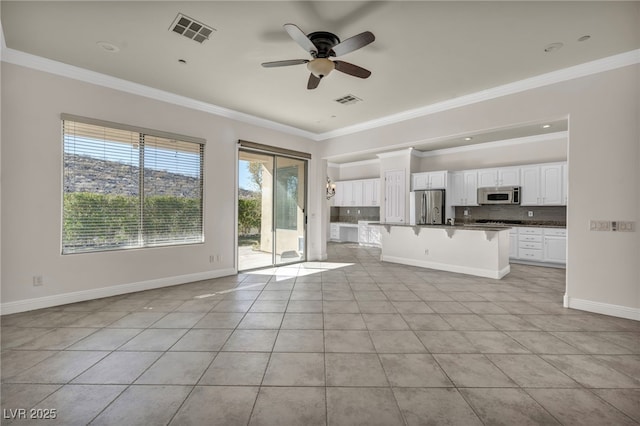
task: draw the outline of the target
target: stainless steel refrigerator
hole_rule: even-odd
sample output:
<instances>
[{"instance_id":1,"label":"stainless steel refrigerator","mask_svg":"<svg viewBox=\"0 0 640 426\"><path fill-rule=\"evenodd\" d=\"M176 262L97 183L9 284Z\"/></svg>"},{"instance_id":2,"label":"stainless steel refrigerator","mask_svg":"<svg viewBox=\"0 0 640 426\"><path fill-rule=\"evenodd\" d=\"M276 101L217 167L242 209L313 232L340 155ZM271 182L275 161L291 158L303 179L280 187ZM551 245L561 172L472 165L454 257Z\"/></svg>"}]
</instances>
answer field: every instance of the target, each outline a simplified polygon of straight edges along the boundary
<instances>
[{"instance_id":1,"label":"stainless steel refrigerator","mask_svg":"<svg viewBox=\"0 0 640 426\"><path fill-rule=\"evenodd\" d=\"M434 190L429 190L415 191L410 193L410 225L433 224L444 224L445 198L445 189L436 189Z\"/></svg>"}]
</instances>

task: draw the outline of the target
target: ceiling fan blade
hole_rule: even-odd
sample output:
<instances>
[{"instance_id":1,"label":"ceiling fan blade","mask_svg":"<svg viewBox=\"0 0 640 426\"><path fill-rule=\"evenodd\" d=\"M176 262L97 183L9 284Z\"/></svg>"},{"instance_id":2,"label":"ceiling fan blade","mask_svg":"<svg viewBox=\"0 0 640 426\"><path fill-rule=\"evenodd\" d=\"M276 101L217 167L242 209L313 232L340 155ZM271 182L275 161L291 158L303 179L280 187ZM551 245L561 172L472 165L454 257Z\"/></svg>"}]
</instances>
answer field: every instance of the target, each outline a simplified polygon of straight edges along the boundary
<instances>
[{"instance_id":1,"label":"ceiling fan blade","mask_svg":"<svg viewBox=\"0 0 640 426\"><path fill-rule=\"evenodd\" d=\"M297 43L306 51L315 58L318 52L317 48L305 34L300 28L293 24L288 23L283 25L283 27L291 37Z\"/></svg>"},{"instance_id":2,"label":"ceiling fan blade","mask_svg":"<svg viewBox=\"0 0 640 426\"><path fill-rule=\"evenodd\" d=\"M335 69L339 71L356 77L363 78L363 79L368 78L372 73L368 70L353 64L347 62L341 61L337 61L333 61L335 65Z\"/></svg>"},{"instance_id":3,"label":"ceiling fan blade","mask_svg":"<svg viewBox=\"0 0 640 426\"><path fill-rule=\"evenodd\" d=\"M375 36L370 32L366 31L343 41L332 48L332 49L336 56L341 56L356 50L365 46L369 44L375 40Z\"/></svg>"},{"instance_id":4,"label":"ceiling fan blade","mask_svg":"<svg viewBox=\"0 0 640 426\"><path fill-rule=\"evenodd\" d=\"M319 84L321 79L318 77L317 77L312 73L311 73L308 81L307 88L308 89L313 89L317 88Z\"/></svg>"},{"instance_id":5,"label":"ceiling fan blade","mask_svg":"<svg viewBox=\"0 0 640 426\"><path fill-rule=\"evenodd\" d=\"M296 59L292 60L284 60L280 61L266 62L261 64L262 66L267 68L274 67L278 67L296 65L304 64L309 62L309 60L303 59Z\"/></svg>"}]
</instances>

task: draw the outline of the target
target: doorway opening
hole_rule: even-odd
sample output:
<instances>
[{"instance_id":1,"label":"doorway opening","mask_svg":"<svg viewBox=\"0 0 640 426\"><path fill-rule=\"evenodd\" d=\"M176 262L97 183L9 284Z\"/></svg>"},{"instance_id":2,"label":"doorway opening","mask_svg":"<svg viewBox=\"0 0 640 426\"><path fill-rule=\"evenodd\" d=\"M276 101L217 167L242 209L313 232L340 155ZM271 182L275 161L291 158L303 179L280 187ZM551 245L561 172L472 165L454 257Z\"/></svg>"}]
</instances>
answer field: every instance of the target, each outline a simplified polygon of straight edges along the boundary
<instances>
[{"instance_id":1,"label":"doorway opening","mask_svg":"<svg viewBox=\"0 0 640 426\"><path fill-rule=\"evenodd\" d=\"M238 158L238 231L237 248L238 270L242 271L306 261L306 200L307 160L247 149L240 147Z\"/></svg>"}]
</instances>

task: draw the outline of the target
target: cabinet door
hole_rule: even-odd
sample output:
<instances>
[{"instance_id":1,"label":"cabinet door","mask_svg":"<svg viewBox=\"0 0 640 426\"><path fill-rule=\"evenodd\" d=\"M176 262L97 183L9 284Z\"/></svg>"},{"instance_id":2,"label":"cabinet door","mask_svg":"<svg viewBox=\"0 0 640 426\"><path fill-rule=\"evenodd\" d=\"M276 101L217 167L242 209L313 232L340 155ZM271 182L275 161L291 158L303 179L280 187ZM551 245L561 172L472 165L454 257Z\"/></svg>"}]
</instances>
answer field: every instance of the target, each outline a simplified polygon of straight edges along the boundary
<instances>
[{"instance_id":1,"label":"cabinet door","mask_svg":"<svg viewBox=\"0 0 640 426\"><path fill-rule=\"evenodd\" d=\"M396 171L386 171L384 175L385 177L385 203L384 222L391 223L405 223L405 170L398 170Z\"/></svg>"},{"instance_id":2,"label":"cabinet door","mask_svg":"<svg viewBox=\"0 0 640 426\"><path fill-rule=\"evenodd\" d=\"M447 185L447 171L442 171L440 172L432 172L428 173L428 185L429 189L446 189Z\"/></svg>"},{"instance_id":3,"label":"cabinet door","mask_svg":"<svg viewBox=\"0 0 640 426\"><path fill-rule=\"evenodd\" d=\"M369 179L370 180L366 180L362 181L363 201L362 207L363 206L372 206L373 204L373 180Z\"/></svg>"},{"instance_id":4,"label":"cabinet door","mask_svg":"<svg viewBox=\"0 0 640 426\"><path fill-rule=\"evenodd\" d=\"M478 187L492 187L497 186L497 169L483 169L478 171Z\"/></svg>"},{"instance_id":5,"label":"cabinet door","mask_svg":"<svg viewBox=\"0 0 640 426\"><path fill-rule=\"evenodd\" d=\"M477 190L478 186L477 181L477 171L465 171L463 176L464 178L464 205L471 206L477 206Z\"/></svg>"},{"instance_id":6,"label":"cabinet door","mask_svg":"<svg viewBox=\"0 0 640 426\"><path fill-rule=\"evenodd\" d=\"M372 245L379 247L381 244L381 231L379 226L370 226L369 229L369 244Z\"/></svg>"},{"instance_id":7,"label":"cabinet door","mask_svg":"<svg viewBox=\"0 0 640 426\"><path fill-rule=\"evenodd\" d=\"M498 169L498 186L520 186L520 167L507 167Z\"/></svg>"},{"instance_id":8,"label":"cabinet door","mask_svg":"<svg viewBox=\"0 0 640 426\"><path fill-rule=\"evenodd\" d=\"M540 201L540 167L538 166L521 167L521 206L534 205L538 205Z\"/></svg>"},{"instance_id":9,"label":"cabinet door","mask_svg":"<svg viewBox=\"0 0 640 426\"><path fill-rule=\"evenodd\" d=\"M541 205L563 205L563 198L562 183L563 179L562 164L557 164L555 165L544 165L540 167L540 171Z\"/></svg>"},{"instance_id":10,"label":"cabinet door","mask_svg":"<svg viewBox=\"0 0 640 426\"><path fill-rule=\"evenodd\" d=\"M415 173L413 174L412 175L412 191L428 189L429 185L429 178L428 173Z\"/></svg>"},{"instance_id":11,"label":"cabinet door","mask_svg":"<svg viewBox=\"0 0 640 426\"><path fill-rule=\"evenodd\" d=\"M380 204L380 179L378 178L372 180L373 186L371 202L372 207L373 206L379 206Z\"/></svg>"},{"instance_id":12,"label":"cabinet door","mask_svg":"<svg viewBox=\"0 0 640 426\"><path fill-rule=\"evenodd\" d=\"M345 187L344 182L337 181L335 184L336 185L335 190L336 192L334 198L334 206L345 206Z\"/></svg>"},{"instance_id":13,"label":"cabinet door","mask_svg":"<svg viewBox=\"0 0 640 426\"><path fill-rule=\"evenodd\" d=\"M546 262L562 263L566 263L566 237L545 236L544 238L543 253L544 251L543 257Z\"/></svg>"},{"instance_id":14,"label":"cabinet door","mask_svg":"<svg viewBox=\"0 0 640 426\"><path fill-rule=\"evenodd\" d=\"M330 239L335 240L339 240L340 238L340 226L337 224L331 224L330 227Z\"/></svg>"},{"instance_id":15,"label":"cabinet door","mask_svg":"<svg viewBox=\"0 0 640 426\"><path fill-rule=\"evenodd\" d=\"M465 197L465 176L464 172L454 172L450 174L450 185L449 190L445 196L450 197L452 206L461 206L465 205L464 199Z\"/></svg>"},{"instance_id":16,"label":"cabinet door","mask_svg":"<svg viewBox=\"0 0 640 426\"><path fill-rule=\"evenodd\" d=\"M363 181L359 180L355 181L352 181L352 206L362 206L363 204Z\"/></svg>"},{"instance_id":17,"label":"cabinet door","mask_svg":"<svg viewBox=\"0 0 640 426\"><path fill-rule=\"evenodd\" d=\"M368 244L369 242L369 225L359 224L358 227L358 243L361 244Z\"/></svg>"}]
</instances>

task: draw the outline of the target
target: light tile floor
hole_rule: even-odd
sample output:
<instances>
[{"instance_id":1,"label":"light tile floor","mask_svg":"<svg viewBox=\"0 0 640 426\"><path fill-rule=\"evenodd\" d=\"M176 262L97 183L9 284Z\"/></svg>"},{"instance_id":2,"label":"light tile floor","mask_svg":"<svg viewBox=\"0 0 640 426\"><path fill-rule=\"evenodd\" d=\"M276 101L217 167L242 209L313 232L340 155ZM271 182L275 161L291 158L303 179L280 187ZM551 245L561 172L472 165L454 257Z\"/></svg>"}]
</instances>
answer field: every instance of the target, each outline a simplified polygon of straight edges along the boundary
<instances>
[{"instance_id":1,"label":"light tile floor","mask_svg":"<svg viewBox=\"0 0 640 426\"><path fill-rule=\"evenodd\" d=\"M561 304L564 288L565 270L512 264L512 273L500 281L379 262L379 250L346 244L329 244L329 261L296 265L2 317L1 363L3 424L193 425L297 425L506 424L624 425L640 423L640 322L564 309ZM56 412L56 420L11 419L24 408L26 416Z\"/></svg>"}]
</instances>

